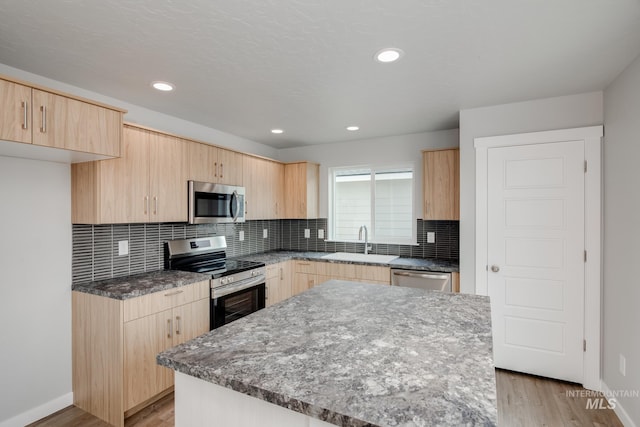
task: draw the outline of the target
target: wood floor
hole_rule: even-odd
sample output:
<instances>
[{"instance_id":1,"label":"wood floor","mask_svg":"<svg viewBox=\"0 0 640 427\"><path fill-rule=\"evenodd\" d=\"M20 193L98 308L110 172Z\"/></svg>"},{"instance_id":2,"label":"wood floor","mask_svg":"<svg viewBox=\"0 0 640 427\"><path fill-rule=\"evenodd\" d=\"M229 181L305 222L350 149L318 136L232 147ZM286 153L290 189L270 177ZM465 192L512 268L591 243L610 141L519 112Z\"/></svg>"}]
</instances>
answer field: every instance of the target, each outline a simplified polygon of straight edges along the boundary
<instances>
[{"instance_id":1,"label":"wood floor","mask_svg":"<svg viewBox=\"0 0 640 427\"><path fill-rule=\"evenodd\" d=\"M498 416L499 426L516 427L542 426L557 427L565 426L580 427L624 427L611 409L587 409L588 399L597 400L589 392L587 396L578 395L584 390L580 385L496 369L496 381L498 402ZM125 427L169 427L174 425L174 412L173 393L130 417L125 422ZM107 427L108 424L75 407L69 407L28 426L75 427Z\"/></svg>"}]
</instances>

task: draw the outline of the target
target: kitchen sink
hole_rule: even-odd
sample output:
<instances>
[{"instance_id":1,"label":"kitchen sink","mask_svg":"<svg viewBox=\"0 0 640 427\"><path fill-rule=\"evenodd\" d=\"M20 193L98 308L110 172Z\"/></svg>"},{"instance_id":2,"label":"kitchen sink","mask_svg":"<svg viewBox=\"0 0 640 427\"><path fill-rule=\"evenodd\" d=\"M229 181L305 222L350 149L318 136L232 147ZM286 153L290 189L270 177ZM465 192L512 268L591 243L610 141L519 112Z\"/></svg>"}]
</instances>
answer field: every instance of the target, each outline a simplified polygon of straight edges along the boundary
<instances>
[{"instance_id":1,"label":"kitchen sink","mask_svg":"<svg viewBox=\"0 0 640 427\"><path fill-rule=\"evenodd\" d=\"M340 252L322 256L323 259L344 261L363 262L372 263L387 264L396 259L400 257L391 255L367 254L357 253L349 253Z\"/></svg>"}]
</instances>

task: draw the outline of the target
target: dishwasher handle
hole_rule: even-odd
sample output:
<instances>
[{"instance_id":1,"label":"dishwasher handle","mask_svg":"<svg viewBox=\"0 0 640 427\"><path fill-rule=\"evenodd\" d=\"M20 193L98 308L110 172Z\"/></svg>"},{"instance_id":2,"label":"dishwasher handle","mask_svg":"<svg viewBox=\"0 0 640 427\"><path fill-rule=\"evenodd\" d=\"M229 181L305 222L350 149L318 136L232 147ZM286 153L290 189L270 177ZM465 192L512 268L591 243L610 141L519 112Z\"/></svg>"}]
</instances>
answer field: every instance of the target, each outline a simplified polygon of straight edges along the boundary
<instances>
[{"instance_id":1,"label":"dishwasher handle","mask_svg":"<svg viewBox=\"0 0 640 427\"><path fill-rule=\"evenodd\" d=\"M450 276L447 274L421 273L402 271L397 271L397 270L392 272L393 275L407 277L413 277L430 279L443 280L447 280Z\"/></svg>"}]
</instances>

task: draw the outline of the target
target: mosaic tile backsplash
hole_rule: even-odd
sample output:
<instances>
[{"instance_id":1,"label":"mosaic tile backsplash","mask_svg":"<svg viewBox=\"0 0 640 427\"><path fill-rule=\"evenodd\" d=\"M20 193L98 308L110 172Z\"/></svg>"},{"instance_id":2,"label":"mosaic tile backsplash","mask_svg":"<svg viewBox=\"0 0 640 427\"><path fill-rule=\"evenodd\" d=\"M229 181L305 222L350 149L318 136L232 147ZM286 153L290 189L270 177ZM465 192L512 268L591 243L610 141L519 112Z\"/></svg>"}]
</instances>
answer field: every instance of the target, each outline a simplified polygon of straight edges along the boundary
<instances>
[{"instance_id":1,"label":"mosaic tile backsplash","mask_svg":"<svg viewBox=\"0 0 640 427\"><path fill-rule=\"evenodd\" d=\"M329 242L317 238L319 229L327 230L327 219L309 220L258 220L237 224L210 224L190 225L182 223L92 225L73 225L73 244L72 267L73 283L105 279L164 269L164 242L169 240L220 235L226 236L228 258L273 250L315 251L326 252L363 252L364 243ZM459 259L459 221L429 221L417 220L418 246L378 244L372 244L372 253L410 257L455 260ZM118 241L128 240L129 255L118 256ZM429 231L436 231L436 243L426 243L426 236ZM310 229L311 239L304 238L304 229ZM239 240L239 231L244 231L244 241ZM262 237L266 228L267 238Z\"/></svg>"}]
</instances>

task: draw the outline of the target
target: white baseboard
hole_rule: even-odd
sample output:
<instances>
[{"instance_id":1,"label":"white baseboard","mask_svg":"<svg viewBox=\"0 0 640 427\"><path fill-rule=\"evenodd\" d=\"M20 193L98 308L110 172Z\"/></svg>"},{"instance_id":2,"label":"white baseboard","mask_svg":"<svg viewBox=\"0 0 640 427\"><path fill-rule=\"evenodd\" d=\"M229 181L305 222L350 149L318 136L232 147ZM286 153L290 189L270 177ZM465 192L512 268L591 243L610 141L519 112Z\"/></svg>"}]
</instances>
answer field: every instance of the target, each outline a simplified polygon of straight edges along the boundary
<instances>
[{"instance_id":1,"label":"white baseboard","mask_svg":"<svg viewBox=\"0 0 640 427\"><path fill-rule=\"evenodd\" d=\"M616 405L614 411L622 423L626 427L638 427L633 421L623 407L619 400L616 400ZM603 380L601 385L602 392L606 396L610 396L613 394L611 390Z\"/></svg>"},{"instance_id":2,"label":"white baseboard","mask_svg":"<svg viewBox=\"0 0 640 427\"><path fill-rule=\"evenodd\" d=\"M0 422L0 427L21 427L39 420L53 413L73 404L73 393L71 392L15 416L9 419Z\"/></svg>"}]
</instances>

